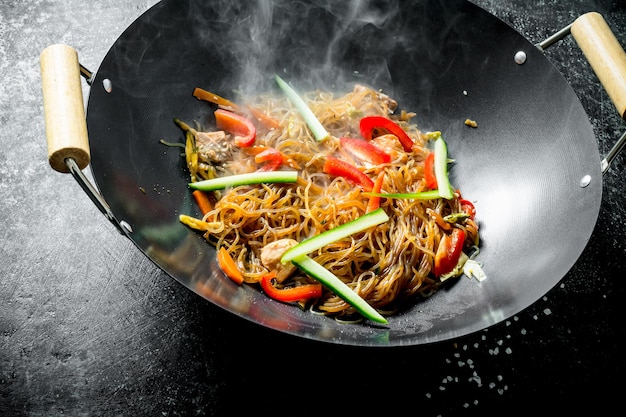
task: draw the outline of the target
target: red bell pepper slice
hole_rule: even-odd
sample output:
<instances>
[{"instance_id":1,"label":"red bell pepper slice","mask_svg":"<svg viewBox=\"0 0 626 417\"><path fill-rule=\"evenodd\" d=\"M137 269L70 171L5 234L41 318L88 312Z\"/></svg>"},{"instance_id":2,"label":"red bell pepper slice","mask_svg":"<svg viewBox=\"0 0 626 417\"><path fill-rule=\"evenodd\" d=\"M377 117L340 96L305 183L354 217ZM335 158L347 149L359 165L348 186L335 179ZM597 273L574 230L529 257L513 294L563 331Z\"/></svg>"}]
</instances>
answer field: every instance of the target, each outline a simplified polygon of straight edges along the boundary
<instances>
[{"instance_id":1,"label":"red bell pepper slice","mask_svg":"<svg viewBox=\"0 0 626 417\"><path fill-rule=\"evenodd\" d=\"M464 230L458 228L454 228L451 234L445 234L440 242L435 256L434 271L435 276L439 277L444 274L451 272L457 264L461 254L465 239L465 234Z\"/></svg>"},{"instance_id":2,"label":"red bell pepper slice","mask_svg":"<svg viewBox=\"0 0 626 417\"><path fill-rule=\"evenodd\" d=\"M235 143L241 147L249 147L254 143L256 136L256 129L253 123L248 119L233 112L222 109L218 109L214 112L216 120L216 126L220 129L224 130L235 135Z\"/></svg>"},{"instance_id":3,"label":"red bell pepper slice","mask_svg":"<svg viewBox=\"0 0 626 417\"><path fill-rule=\"evenodd\" d=\"M256 163L266 163L258 171L274 171L278 169L282 164L284 160L283 154L279 151L273 148L268 148L255 155L254 159Z\"/></svg>"},{"instance_id":4,"label":"red bell pepper slice","mask_svg":"<svg viewBox=\"0 0 626 417\"><path fill-rule=\"evenodd\" d=\"M430 152L427 157L424 164L424 177L426 182L426 186L430 189L438 189L437 181L434 169L434 162L435 152Z\"/></svg>"},{"instance_id":5,"label":"red bell pepper slice","mask_svg":"<svg viewBox=\"0 0 626 417\"><path fill-rule=\"evenodd\" d=\"M361 159L376 165L391 162L391 156L372 143L366 140L346 137L342 137L340 140L341 146L346 149L351 153Z\"/></svg>"},{"instance_id":6,"label":"red bell pepper slice","mask_svg":"<svg viewBox=\"0 0 626 417\"><path fill-rule=\"evenodd\" d=\"M476 211L474 204L468 200L461 198L459 200L461 207L462 211L469 215L472 220L474 220L475 219Z\"/></svg>"},{"instance_id":7,"label":"red bell pepper slice","mask_svg":"<svg viewBox=\"0 0 626 417\"><path fill-rule=\"evenodd\" d=\"M327 174L335 176L340 176L355 184L360 186L364 191L369 192L371 191L374 185L373 181L365 174L359 170L356 166L329 155L326 158L323 170Z\"/></svg>"},{"instance_id":8,"label":"red bell pepper slice","mask_svg":"<svg viewBox=\"0 0 626 417\"><path fill-rule=\"evenodd\" d=\"M283 289L279 289L274 286L272 282L276 275L276 271L272 271L262 277L260 283L263 290L269 297L275 300L285 302L292 302L314 298L318 298L322 296L322 285L319 283L310 284Z\"/></svg>"},{"instance_id":9,"label":"red bell pepper slice","mask_svg":"<svg viewBox=\"0 0 626 417\"><path fill-rule=\"evenodd\" d=\"M401 127L391 120L381 116L370 116L360 119L360 127L361 135L367 140L371 140L374 130L379 129L383 129L396 136L399 140L406 152L410 152L414 144L412 140Z\"/></svg>"}]
</instances>

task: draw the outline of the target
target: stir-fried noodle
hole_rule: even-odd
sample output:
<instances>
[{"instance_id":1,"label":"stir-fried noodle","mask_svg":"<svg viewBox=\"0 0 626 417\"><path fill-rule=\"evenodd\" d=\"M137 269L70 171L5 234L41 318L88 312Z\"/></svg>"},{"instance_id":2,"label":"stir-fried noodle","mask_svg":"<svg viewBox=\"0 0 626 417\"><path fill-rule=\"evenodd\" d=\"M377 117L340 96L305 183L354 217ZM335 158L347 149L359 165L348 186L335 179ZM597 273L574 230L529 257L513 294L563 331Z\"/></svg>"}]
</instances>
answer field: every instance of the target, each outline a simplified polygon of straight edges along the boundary
<instances>
[{"instance_id":1,"label":"stir-fried noodle","mask_svg":"<svg viewBox=\"0 0 626 417\"><path fill-rule=\"evenodd\" d=\"M211 142L196 132L193 145L186 148L192 181L262 170L264 165L255 161L255 155L268 148L279 151L285 158L279 170L298 170L297 183L249 185L237 186L210 193L214 203L213 209L204 215L202 229L207 240L218 248L225 247L234 260L246 283L256 283L273 268L281 269L277 277L279 286L295 286L312 282L312 278L292 266L283 266L278 261L270 265L262 256L263 249L286 238L299 242L364 215L373 196L345 177L326 174L323 168L327 156L334 156L356 167L373 180L382 175L381 193L414 193L427 190L424 167L432 135L421 131L411 121L413 114L396 111L397 104L388 96L366 87L358 86L340 98L322 90L304 95L309 107L332 136L322 142L315 139L301 116L287 99L282 97L258 97L248 105L278 122L280 127L270 129L259 126L253 147L240 147L233 144L230 133ZM389 221L333 243L308 255L336 275L371 305L379 310L392 311L397 302L417 294L431 294L442 282L433 272L436 252L443 236L455 228L465 231L465 248L478 244L478 228L473 216L455 216L468 212L458 190L452 199L439 198L427 200L380 197L379 206L389 215ZM396 137L381 130L370 142L391 156L391 163L369 164L341 146L340 137L360 138L359 123L363 117L373 115L389 117L403 128L414 143L412 150L407 153ZM316 310L335 316L350 316L354 309L331 291L325 290L322 297L310 302Z\"/></svg>"}]
</instances>

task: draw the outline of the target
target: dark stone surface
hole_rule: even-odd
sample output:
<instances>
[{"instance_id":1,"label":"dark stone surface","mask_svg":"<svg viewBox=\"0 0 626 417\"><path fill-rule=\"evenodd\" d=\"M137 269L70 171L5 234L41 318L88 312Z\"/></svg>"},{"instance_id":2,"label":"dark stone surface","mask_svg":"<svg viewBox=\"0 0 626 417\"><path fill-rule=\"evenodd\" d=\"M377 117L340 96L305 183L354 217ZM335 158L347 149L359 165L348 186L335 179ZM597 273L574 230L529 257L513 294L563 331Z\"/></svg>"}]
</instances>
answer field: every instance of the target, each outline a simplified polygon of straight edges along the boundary
<instances>
[{"instance_id":1,"label":"dark stone surface","mask_svg":"<svg viewBox=\"0 0 626 417\"><path fill-rule=\"evenodd\" d=\"M0 416L237 415L260 412L282 415L393 413L406 410L415 415L500 415L514 412L559 413L593 410L599 414L621 404L626 361L624 357L625 239L624 154L620 155L604 178L603 201L596 228L583 255L559 285L523 312L488 329L456 340L427 346L382 349L335 346L298 339L258 327L219 310L165 275L112 227L71 178L54 172L47 166L39 71L39 54L49 43L68 42L81 52L81 63L95 69L112 43L135 18L155 2L151 1L109 0L95 2L27 0L0 4L0 137L0 202L2 274L0 280ZM538 42L589 10L601 11L623 46L626 42L626 6L622 1L580 0L485 1L473 1L511 25L532 42ZM546 52L578 94L592 122L602 156L626 129L573 40L569 37Z\"/></svg>"}]
</instances>

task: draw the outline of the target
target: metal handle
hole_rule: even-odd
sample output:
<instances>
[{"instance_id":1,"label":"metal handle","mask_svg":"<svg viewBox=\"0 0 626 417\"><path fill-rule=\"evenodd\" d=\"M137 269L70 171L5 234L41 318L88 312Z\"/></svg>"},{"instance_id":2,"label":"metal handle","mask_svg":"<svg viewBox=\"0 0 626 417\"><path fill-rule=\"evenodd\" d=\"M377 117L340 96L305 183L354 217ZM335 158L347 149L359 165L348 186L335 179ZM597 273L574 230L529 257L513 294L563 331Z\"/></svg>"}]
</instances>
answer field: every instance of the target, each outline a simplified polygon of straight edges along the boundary
<instances>
[{"instance_id":1,"label":"metal handle","mask_svg":"<svg viewBox=\"0 0 626 417\"><path fill-rule=\"evenodd\" d=\"M606 91L622 119L626 121L626 53L601 15L596 12L590 12L579 17L571 24L571 33ZM606 173L612 161L626 144L626 132L619 139L602 161L602 173Z\"/></svg>"},{"instance_id":2,"label":"metal handle","mask_svg":"<svg viewBox=\"0 0 626 417\"><path fill-rule=\"evenodd\" d=\"M44 110L48 151L48 160L51 167L55 170L62 173L71 173L77 182L107 219L124 235L132 233L132 228L126 222L117 220L105 200L81 171L90 163L90 153L80 76L85 74L91 77L91 73L79 64L78 55L75 49L67 45L61 44L56 44L46 47L40 57Z\"/></svg>"},{"instance_id":3,"label":"metal handle","mask_svg":"<svg viewBox=\"0 0 626 417\"><path fill-rule=\"evenodd\" d=\"M590 12L581 16L574 21L571 28L571 33L607 92L621 117L626 121L626 54L603 17L598 12Z\"/></svg>"},{"instance_id":4,"label":"metal handle","mask_svg":"<svg viewBox=\"0 0 626 417\"><path fill-rule=\"evenodd\" d=\"M573 23L536 45L542 51L571 33L573 36L610 98L622 119L626 121L626 53L615 37L610 28L602 16L596 12L590 12L580 16ZM626 145L626 132L617 141L607 155L601 162L602 174L606 173L612 161Z\"/></svg>"},{"instance_id":5,"label":"metal handle","mask_svg":"<svg viewBox=\"0 0 626 417\"><path fill-rule=\"evenodd\" d=\"M57 44L47 47L42 53L40 59L45 120L48 149L48 159L52 168L59 172L66 173L71 172L64 161L70 157L76 162L80 169L84 169L90 162L90 154L80 75L80 67L76 50L67 45Z\"/></svg>"}]
</instances>

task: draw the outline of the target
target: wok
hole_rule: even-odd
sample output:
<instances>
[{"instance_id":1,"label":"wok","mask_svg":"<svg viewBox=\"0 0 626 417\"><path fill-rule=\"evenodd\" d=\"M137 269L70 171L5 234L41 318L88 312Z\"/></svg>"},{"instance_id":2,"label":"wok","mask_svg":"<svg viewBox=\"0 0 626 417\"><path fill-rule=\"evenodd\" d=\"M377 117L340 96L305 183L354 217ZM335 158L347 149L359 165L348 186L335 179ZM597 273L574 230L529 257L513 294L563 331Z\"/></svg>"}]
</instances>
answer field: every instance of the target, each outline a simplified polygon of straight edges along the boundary
<instances>
[{"instance_id":1,"label":"wok","mask_svg":"<svg viewBox=\"0 0 626 417\"><path fill-rule=\"evenodd\" d=\"M83 111L78 62L75 51L65 46L53 46L42 53L42 72L50 162L57 171L71 171L102 211L145 255L177 281L221 308L265 327L308 339L340 344L370 346L418 345L446 340L481 330L516 314L538 300L562 279L581 255L594 228L601 201L603 168L591 124L574 91L540 50L500 20L467 1L420 0L408 2L243 2L210 2L165 0L152 7L132 24L112 46L94 75L82 68L91 85L85 118ZM481 236L480 260L488 279L481 282L461 277L429 298L419 299L390 318L387 327L366 323L346 325L269 299L256 288L234 284L217 268L214 249L199 235L178 222L179 213L199 215L187 186L188 175L178 149L159 145L159 139L177 140L182 134L172 121L173 116L211 126L213 107L190 96L196 86L235 99L237 90L249 94L274 90L273 76L277 72L301 91L323 89L347 93L356 82L379 88L399 102L399 108L418 113L415 119L422 131L441 130L456 161L451 169L451 180L476 206ZM596 14L592 20L574 24L571 29L593 66L596 62L591 56L597 46ZM615 75L606 76L602 64L594 66L622 115ZM623 51L611 35L600 30L602 41L618 61L623 59ZM97 191L81 172L89 163ZM474 130L463 123L467 117L479 123Z\"/></svg>"}]
</instances>

